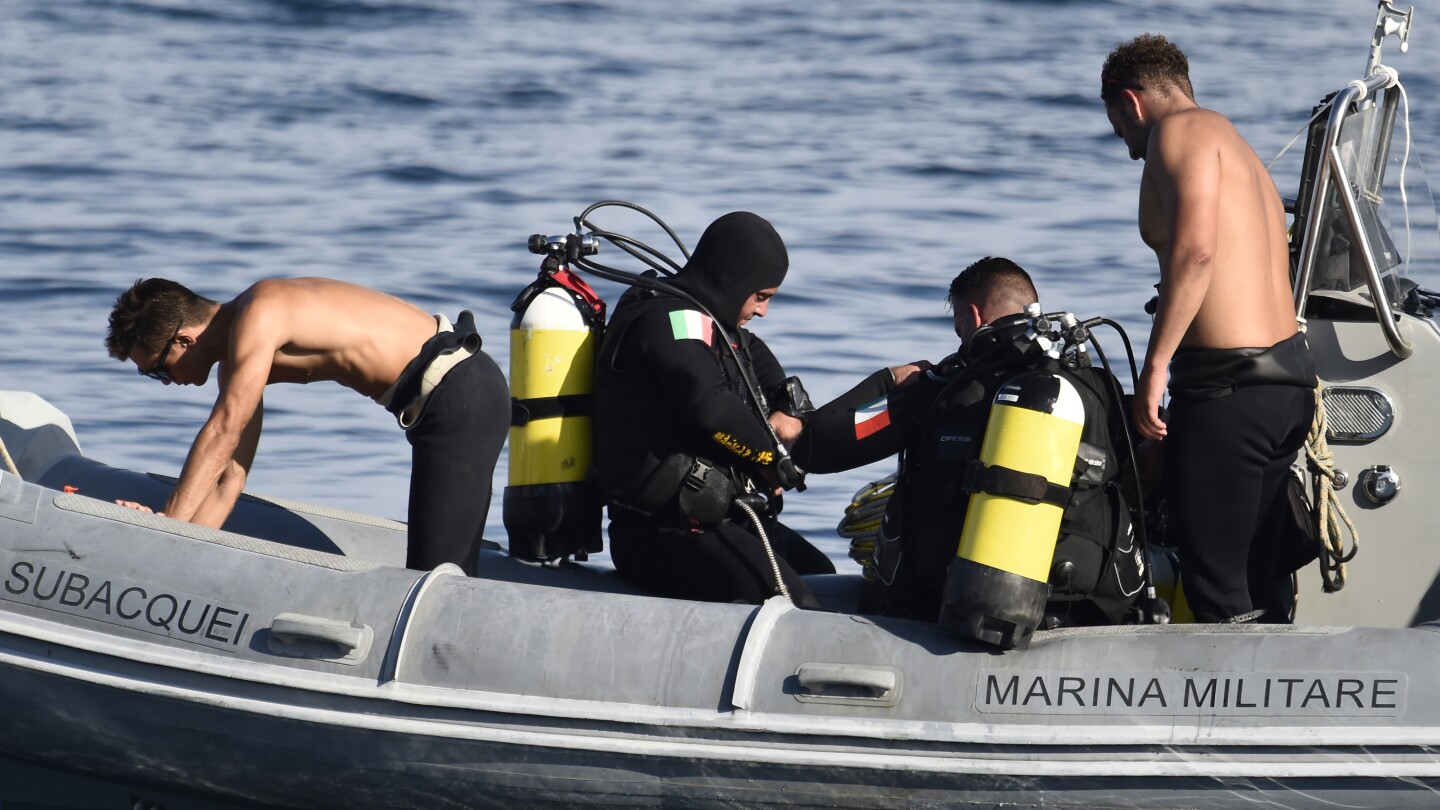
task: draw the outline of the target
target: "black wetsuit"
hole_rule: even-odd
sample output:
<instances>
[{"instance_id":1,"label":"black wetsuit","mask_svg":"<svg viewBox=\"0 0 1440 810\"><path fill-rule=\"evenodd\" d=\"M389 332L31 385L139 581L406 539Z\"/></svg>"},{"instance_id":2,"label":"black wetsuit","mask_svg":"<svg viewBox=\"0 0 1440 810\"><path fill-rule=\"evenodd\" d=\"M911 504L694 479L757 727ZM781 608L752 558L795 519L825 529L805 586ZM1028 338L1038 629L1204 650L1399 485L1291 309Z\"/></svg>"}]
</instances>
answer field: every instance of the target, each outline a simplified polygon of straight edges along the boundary
<instances>
[{"instance_id":1,"label":"black wetsuit","mask_svg":"<svg viewBox=\"0 0 1440 810\"><path fill-rule=\"evenodd\" d=\"M688 264L669 284L695 298L742 343L735 352L725 346L721 332L701 309L672 293L632 289L618 300L597 360L596 391L596 468L610 508L610 556L620 574L659 595L715 601L759 602L778 592L769 559L750 521L728 508L734 492L750 481L766 489L780 483L775 445L743 380L735 354L749 365L762 390L784 383L784 371L763 342L736 326L744 300L757 291L780 285L788 265L783 244L767 222L750 214L730 214L709 226ZM793 599L803 607L819 606L796 574L834 573L827 556L770 516L762 521Z\"/></svg>"},{"instance_id":2,"label":"black wetsuit","mask_svg":"<svg viewBox=\"0 0 1440 810\"><path fill-rule=\"evenodd\" d=\"M1281 563L1279 543L1292 519L1286 490L1289 471L1305 441L1314 413L1315 367L1302 333L1267 348L1177 350L1170 367L1170 415L1167 423L1165 481L1172 536L1181 554L1182 581L1186 599L1198 622L1217 622L1263 608L1262 622L1287 622L1294 602L1290 575L1295 566Z\"/></svg>"},{"instance_id":3,"label":"black wetsuit","mask_svg":"<svg viewBox=\"0 0 1440 810\"><path fill-rule=\"evenodd\" d=\"M398 378L388 410L398 415L415 403L420 393L420 378L438 355L468 343L475 348L474 355L452 367L426 399L418 418L405 432L413 451L409 499L407 569L430 570L445 562L459 565L468 575L476 575L478 556L491 498L493 472L509 429L510 395L504 375L490 356L479 349L480 339L469 311L457 317L454 331L438 333L426 343Z\"/></svg>"},{"instance_id":4,"label":"black wetsuit","mask_svg":"<svg viewBox=\"0 0 1440 810\"><path fill-rule=\"evenodd\" d=\"M973 336L961 351L899 388L888 369L876 372L847 393L813 413L793 451L796 463L813 472L831 472L854 468L903 451L899 483L887 506L876 556L880 577L869 585L862 603L862 611L932 621L938 619L946 576L964 524L970 493L965 487L965 464L978 458L994 395L1009 378L1046 362L1022 340L1027 324L1018 317L1005 319ZM1134 560L1112 552L1116 532L1128 534L1129 523L1115 485L1121 453L1093 451L1086 456L1103 460L1093 488L1076 488L1075 509L1067 508L1056 553L1056 563L1070 562L1069 579L1057 585L1049 612L1074 625L1118 622L1139 591L1139 573ZM1120 415L1124 409L1107 405L1113 398L1106 371L1088 368L1063 370L1087 402L1087 422L1091 411ZM1110 432L1105 425L1087 425L1088 440L1108 444ZM1092 514L1099 512L1115 525L1097 530Z\"/></svg>"}]
</instances>

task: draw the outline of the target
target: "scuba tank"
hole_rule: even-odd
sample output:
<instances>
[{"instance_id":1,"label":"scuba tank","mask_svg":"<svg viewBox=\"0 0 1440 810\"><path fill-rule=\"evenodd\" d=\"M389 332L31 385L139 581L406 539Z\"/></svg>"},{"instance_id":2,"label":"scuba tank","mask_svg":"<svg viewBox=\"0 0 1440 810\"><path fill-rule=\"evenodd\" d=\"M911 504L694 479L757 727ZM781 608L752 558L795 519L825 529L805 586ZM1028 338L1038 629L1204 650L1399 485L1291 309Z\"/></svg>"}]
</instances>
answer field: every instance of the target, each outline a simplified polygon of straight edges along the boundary
<instances>
[{"instance_id":1,"label":"scuba tank","mask_svg":"<svg viewBox=\"0 0 1440 810\"><path fill-rule=\"evenodd\" d=\"M504 489L503 520L509 536L509 554L523 559L551 561L571 556L582 560L601 549L601 502L597 486L592 480L595 357L605 324L605 303L588 284L569 270L570 253L597 253L599 244L593 240L571 240L531 236L529 251L545 256L537 279L523 290L512 305L510 369L512 412L509 445L508 486Z\"/></svg>"},{"instance_id":2,"label":"scuba tank","mask_svg":"<svg viewBox=\"0 0 1440 810\"><path fill-rule=\"evenodd\" d=\"M947 576L939 624L963 635L1008 649L1026 647L1034 630L1042 623L1050 589L1049 574L1085 420L1084 404L1072 383L1060 375L1043 369L1023 373L1007 381L996 394L986 427L979 460L968 468L966 489L972 492L956 553Z\"/></svg>"},{"instance_id":3,"label":"scuba tank","mask_svg":"<svg viewBox=\"0 0 1440 810\"><path fill-rule=\"evenodd\" d=\"M1140 541L1133 558L1134 588L1121 581L1115 554L1122 552L1111 529L1132 525L1122 520L1116 527L1097 505L1096 486L1105 484L1091 476L1093 460L1080 450L1084 441L1108 443L1123 435L1134 480L1140 480L1127 419L1117 419L1118 435L1101 430L1110 414L1104 406L1087 417L1087 397L1068 376L1075 370L1092 367L1085 344L1092 346L1106 370L1110 365L1091 329L1099 324L1113 327L1124 341L1133 380L1137 377L1133 350L1121 326L1105 317L1081 321L1070 313L1043 314L1037 303L1025 308L1030 325L1025 338L1045 353L1034 368L1009 379L994 396L978 460L966 464L960 488L971 493L955 557L951 561L943 590L940 623L958 634L1009 649L1027 647L1034 631L1044 623L1055 572L1051 569L1070 509L1076 510L1068 531L1073 538L1091 521L1098 519L1104 524L1092 538L1110 549L1111 602L1138 595L1138 604L1121 606L1138 621L1164 625L1170 619L1170 604L1157 594L1151 566L1143 563L1151 554L1143 509L1133 524ZM1115 404L1124 400L1117 379L1105 373ZM1122 500L1114 509L1127 509ZM1103 420L1087 425L1087 418Z\"/></svg>"}]
</instances>

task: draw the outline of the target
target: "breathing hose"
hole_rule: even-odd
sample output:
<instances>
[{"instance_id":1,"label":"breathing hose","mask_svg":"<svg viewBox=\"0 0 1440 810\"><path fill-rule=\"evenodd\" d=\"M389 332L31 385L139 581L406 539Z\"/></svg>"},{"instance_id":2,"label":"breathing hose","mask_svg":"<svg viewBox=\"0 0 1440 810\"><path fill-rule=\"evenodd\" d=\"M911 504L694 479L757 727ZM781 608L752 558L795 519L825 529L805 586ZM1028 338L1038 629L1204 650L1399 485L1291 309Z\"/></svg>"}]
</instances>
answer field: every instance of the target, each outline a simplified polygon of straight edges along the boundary
<instances>
[{"instance_id":1,"label":"breathing hose","mask_svg":"<svg viewBox=\"0 0 1440 810\"><path fill-rule=\"evenodd\" d=\"M748 515L762 543L769 561L780 594L787 598L793 600L786 584L783 579L776 555L759 516L751 506L744 498L737 498L733 503Z\"/></svg>"},{"instance_id":2,"label":"breathing hose","mask_svg":"<svg viewBox=\"0 0 1440 810\"><path fill-rule=\"evenodd\" d=\"M1125 441L1130 450L1129 457L1131 472L1135 482L1138 535L1145 564L1142 569L1143 583L1146 600L1150 607L1148 619L1155 624L1170 624L1171 607L1158 596L1153 577L1153 568L1150 564L1150 548L1137 458L1136 447L1130 430L1128 414L1122 414L1120 421ZM1123 393L1118 380L1110 370L1110 365L1101 345L1089 328L1090 320L1081 324L1087 331L1085 339L1093 345L1100 360L1106 371L1117 402L1124 404ZM1138 380L1133 352L1128 336L1119 324L1109 319L1101 318L1093 321L1109 326L1119 334L1125 346L1132 373L1132 379Z\"/></svg>"}]
</instances>

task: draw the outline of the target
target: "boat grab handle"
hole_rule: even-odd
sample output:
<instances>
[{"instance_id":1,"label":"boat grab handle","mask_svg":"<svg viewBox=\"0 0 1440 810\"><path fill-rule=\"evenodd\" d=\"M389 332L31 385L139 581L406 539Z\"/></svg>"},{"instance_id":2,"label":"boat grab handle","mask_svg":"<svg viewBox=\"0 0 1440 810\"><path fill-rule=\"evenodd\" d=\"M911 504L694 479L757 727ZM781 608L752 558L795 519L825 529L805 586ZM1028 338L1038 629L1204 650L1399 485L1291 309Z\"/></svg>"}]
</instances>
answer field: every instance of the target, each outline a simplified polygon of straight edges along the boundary
<instances>
[{"instance_id":1,"label":"boat grab handle","mask_svg":"<svg viewBox=\"0 0 1440 810\"><path fill-rule=\"evenodd\" d=\"M294 657L321 658L350 662L364 657L374 636L370 626L346 621L292 613L283 613L276 616L269 628L271 652Z\"/></svg>"},{"instance_id":2,"label":"boat grab handle","mask_svg":"<svg viewBox=\"0 0 1440 810\"><path fill-rule=\"evenodd\" d=\"M797 699L810 702L837 702L892 706L898 702L902 679L899 671L893 668L849 664L805 663L796 670Z\"/></svg>"}]
</instances>

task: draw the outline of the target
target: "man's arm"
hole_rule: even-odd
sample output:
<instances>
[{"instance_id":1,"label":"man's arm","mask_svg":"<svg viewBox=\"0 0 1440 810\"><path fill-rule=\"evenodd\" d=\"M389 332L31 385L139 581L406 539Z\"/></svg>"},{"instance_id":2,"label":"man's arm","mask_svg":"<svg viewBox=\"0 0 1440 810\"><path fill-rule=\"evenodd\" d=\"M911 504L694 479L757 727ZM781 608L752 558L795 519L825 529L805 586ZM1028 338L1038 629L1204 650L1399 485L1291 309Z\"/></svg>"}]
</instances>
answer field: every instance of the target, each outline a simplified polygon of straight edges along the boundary
<instances>
[{"instance_id":1,"label":"man's arm","mask_svg":"<svg viewBox=\"0 0 1440 810\"><path fill-rule=\"evenodd\" d=\"M273 299L253 297L237 306L227 357L219 372L220 392L210 417L197 436L188 455L176 489L163 509L167 516L218 528L229 514L240 493L240 487L235 485L235 465L248 471L261 425L257 418L276 349L285 342L282 318L277 310L284 304ZM246 440L247 429L253 421L255 426ZM221 478L231 475L224 486Z\"/></svg>"},{"instance_id":2,"label":"man's arm","mask_svg":"<svg viewBox=\"0 0 1440 810\"><path fill-rule=\"evenodd\" d=\"M222 472L216 488L202 504L190 522L218 528L227 520L244 488L257 448L263 420L263 402L246 426L231 461Z\"/></svg>"},{"instance_id":3,"label":"man's arm","mask_svg":"<svg viewBox=\"0 0 1440 810\"><path fill-rule=\"evenodd\" d=\"M779 439L788 449L798 438L804 426L804 422L776 408L775 397L787 378L783 367L763 340L742 328L737 332L750 353L756 373L757 383L770 401L769 423Z\"/></svg>"},{"instance_id":4,"label":"man's arm","mask_svg":"<svg viewBox=\"0 0 1440 810\"><path fill-rule=\"evenodd\" d=\"M1159 418L1159 408L1166 386L1169 363L1205 299L1213 276L1213 259L1217 251L1220 196L1220 159L1206 120L1181 115L1158 124L1147 160L1146 182L1153 182L1153 200L1168 229L1168 244L1160 257L1161 279L1156 316L1134 402L1135 423L1142 436L1159 441L1166 435L1165 425Z\"/></svg>"},{"instance_id":5,"label":"man's arm","mask_svg":"<svg viewBox=\"0 0 1440 810\"><path fill-rule=\"evenodd\" d=\"M893 455L903 449L906 437L899 415L907 409L905 402L914 385L898 390L892 369L881 369L863 380L849 391L817 409L810 417L794 449L795 462L809 471L825 473L852 469Z\"/></svg>"}]
</instances>

